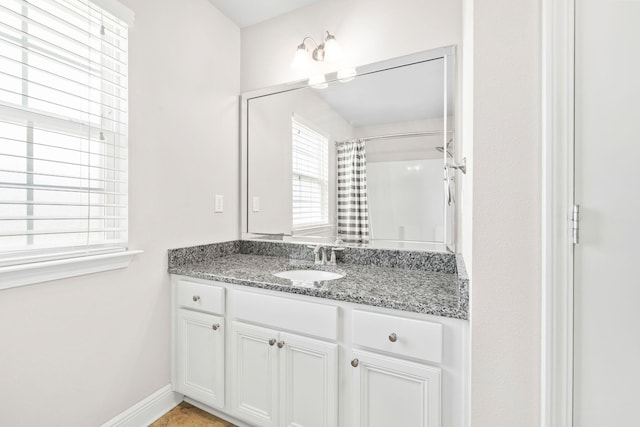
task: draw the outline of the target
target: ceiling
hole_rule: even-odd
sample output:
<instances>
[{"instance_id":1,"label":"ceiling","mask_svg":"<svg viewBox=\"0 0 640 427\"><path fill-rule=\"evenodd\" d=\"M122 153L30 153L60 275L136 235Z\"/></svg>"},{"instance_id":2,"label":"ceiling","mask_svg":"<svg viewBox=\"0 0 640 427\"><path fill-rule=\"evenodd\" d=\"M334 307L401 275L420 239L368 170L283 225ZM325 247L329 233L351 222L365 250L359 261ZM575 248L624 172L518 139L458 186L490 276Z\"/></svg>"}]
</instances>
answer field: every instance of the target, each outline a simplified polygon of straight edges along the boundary
<instances>
[{"instance_id":1,"label":"ceiling","mask_svg":"<svg viewBox=\"0 0 640 427\"><path fill-rule=\"evenodd\" d=\"M241 28L247 27L272 18L309 5L319 0L209 0L212 4Z\"/></svg>"}]
</instances>

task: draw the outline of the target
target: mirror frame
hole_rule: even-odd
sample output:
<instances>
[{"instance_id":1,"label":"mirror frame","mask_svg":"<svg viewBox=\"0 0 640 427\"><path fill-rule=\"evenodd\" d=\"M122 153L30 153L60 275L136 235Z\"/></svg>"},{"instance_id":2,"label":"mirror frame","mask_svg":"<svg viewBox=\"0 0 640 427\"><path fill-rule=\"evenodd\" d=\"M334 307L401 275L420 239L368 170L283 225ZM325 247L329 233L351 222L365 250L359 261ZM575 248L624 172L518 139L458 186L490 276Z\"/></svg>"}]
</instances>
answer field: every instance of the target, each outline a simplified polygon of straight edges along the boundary
<instances>
[{"instance_id":1,"label":"mirror frame","mask_svg":"<svg viewBox=\"0 0 640 427\"><path fill-rule=\"evenodd\" d=\"M240 98L240 234L241 240L264 240L265 233L249 233L248 228L248 210L250 206L248 191L248 107L250 100L257 98L300 89L309 86L306 79L273 86L251 91L243 92ZM445 129L451 128L455 151L456 134L455 123L458 111L456 104L457 97L456 86L456 46L451 45L356 67L357 71L356 77L436 59L444 58L445 91L449 91L450 95L445 92L444 102L444 111L448 111L449 107L448 103L450 98L454 106L454 122L450 128L447 114L444 118ZM424 249L430 251L455 252L456 232L455 220L456 216L456 204L455 197L458 193L458 186L454 176L453 180L454 196L453 206L449 209L445 201L444 224L444 242L425 242L425 244L433 244L434 248ZM294 243L306 243L317 244L313 236L301 236L299 240ZM328 84L337 80L337 71L324 75ZM443 168L449 163L445 152Z\"/></svg>"}]
</instances>

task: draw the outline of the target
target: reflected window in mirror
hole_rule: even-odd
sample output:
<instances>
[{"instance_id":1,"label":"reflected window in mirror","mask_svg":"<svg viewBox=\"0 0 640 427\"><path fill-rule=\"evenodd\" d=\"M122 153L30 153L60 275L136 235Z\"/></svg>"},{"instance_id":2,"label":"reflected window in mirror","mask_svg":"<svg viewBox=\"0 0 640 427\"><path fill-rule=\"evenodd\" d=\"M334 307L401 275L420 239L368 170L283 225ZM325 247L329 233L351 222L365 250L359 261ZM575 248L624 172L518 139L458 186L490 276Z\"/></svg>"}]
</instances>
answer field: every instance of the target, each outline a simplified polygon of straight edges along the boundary
<instances>
[{"instance_id":1,"label":"reflected window in mirror","mask_svg":"<svg viewBox=\"0 0 640 427\"><path fill-rule=\"evenodd\" d=\"M311 227L329 226L329 198L328 193L329 189L328 174L328 137L306 120L304 125L302 118L293 115L292 120L292 225L293 231Z\"/></svg>"}]
</instances>

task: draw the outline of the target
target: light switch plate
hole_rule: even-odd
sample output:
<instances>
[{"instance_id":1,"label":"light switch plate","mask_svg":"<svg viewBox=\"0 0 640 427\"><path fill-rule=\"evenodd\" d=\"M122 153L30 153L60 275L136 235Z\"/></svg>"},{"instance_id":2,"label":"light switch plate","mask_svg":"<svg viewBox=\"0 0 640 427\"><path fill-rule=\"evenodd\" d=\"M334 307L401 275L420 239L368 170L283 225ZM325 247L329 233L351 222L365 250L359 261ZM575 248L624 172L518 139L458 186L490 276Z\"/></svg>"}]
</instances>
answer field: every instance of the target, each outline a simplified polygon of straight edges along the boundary
<instances>
[{"instance_id":1,"label":"light switch plate","mask_svg":"<svg viewBox=\"0 0 640 427\"><path fill-rule=\"evenodd\" d=\"M260 199L258 196L254 196L253 199L253 212L259 212L260 210Z\"/></svg>"},{"instance_id":2,"label":"light switch plate","mask_svg":"<svg viewBox=\"0 0 640 427\"><path fill-rule=\"evenodd\" d=\"M215 195L215 213L222 213L223 211L223 195Z\"/></svg>"}]
</instances>

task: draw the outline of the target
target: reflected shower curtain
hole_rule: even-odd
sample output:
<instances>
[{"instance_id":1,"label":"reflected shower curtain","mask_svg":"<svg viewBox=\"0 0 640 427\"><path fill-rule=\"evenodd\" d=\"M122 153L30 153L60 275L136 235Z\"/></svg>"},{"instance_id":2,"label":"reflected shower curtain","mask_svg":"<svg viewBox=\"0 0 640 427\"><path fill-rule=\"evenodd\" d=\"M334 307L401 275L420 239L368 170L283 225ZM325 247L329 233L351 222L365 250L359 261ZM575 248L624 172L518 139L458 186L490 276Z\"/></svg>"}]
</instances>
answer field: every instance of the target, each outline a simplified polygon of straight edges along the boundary
<instances>
[{"instance_id":1,"label":"reflected shower curtain","mask_svg":"<svg viewBox=\"0 0 640 427\"><path fill-rule=\"evenodd\" d=\"M352 140L337 144L337 207L338 237L345 242L366 244L369 240L369 219L367 197L367 186L366 167L365 144L364 140Z\"/></svg>"}]
</instances>

